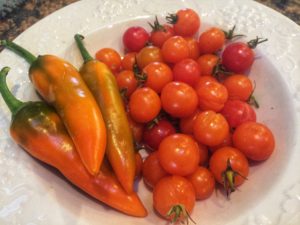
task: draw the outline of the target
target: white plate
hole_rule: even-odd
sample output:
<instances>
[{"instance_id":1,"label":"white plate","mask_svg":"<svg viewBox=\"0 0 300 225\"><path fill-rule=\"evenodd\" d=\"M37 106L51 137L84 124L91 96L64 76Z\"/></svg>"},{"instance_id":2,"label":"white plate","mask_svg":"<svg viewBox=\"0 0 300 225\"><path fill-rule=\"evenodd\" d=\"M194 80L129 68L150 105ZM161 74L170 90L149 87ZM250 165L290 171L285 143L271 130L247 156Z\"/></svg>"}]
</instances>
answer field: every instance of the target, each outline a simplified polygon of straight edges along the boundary
<instances>
[{"instance_id":1,"label":"white plate","mask_svg":"<svg viewBox=\"0 0 300 225\"><path fill-rule=\"evenodd\" d=\"M257 58L251 72L251 78L257 82L255 94L261 106L257 112L258 120L267 124L273 131L276 137L276 150L270 159L265 162L252 167L248 181L240 187L239 191L233 193L230 200L220 194L214 194L210 199L197 203L192 216L198 225L229 225L234 224L265 225L270 224L293 225L300 224L300 143L299 139L300 115L300 48L300 28L293 22L276 12L253 1L245 0L188 0L150 0L83 0L68 6L43 19L20 35L15 41L35 54L55 54L66 58L78 67L82 61L74 44L73 37L76 32L86 36L85 42L88 49L93 53L101 47L111 46L121 51L120 35L129 25L142 24L149 28L145 21L154 19L154 15L163 16L180 8L191 7L200 13L202 20L202 30L214 24L228 30L236 23L238 33L248 34L247 40L259 36L270 40L257 48ZM10 118L10 113L1 98L0 125L0 224L60 225L129 224L167 224L154 214L151 203L151 194L140 182L138 191L149 212L149 216L143 219L130 217L110 209L79 192L51 170L32 158L11 141L8 130ZM0 55L0 67L8 66L12 68L8 78L9 85L18 98L25 100L38 99L27 76L28 66L25 61L5 49Z\"/></svg>"}]
</instances>

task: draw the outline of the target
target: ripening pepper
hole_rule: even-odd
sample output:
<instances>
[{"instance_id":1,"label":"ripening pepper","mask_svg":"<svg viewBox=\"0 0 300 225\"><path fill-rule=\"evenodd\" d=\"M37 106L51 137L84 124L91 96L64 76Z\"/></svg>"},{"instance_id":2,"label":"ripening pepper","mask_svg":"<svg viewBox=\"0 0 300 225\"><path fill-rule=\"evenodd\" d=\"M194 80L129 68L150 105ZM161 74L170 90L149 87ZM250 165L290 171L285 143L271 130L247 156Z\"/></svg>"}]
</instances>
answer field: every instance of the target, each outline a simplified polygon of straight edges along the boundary
<instances>
[{"instance_id":1,"label":"ripening pepper","mask_svg":"<svg viewBox=\"0 0 300 225\"><path fill-rule=\"evenodd\" d=\"M135 154L133 137L130 128L123 102L115 77L105 64L92 58L82 43L83 36L76 34L75 39L78 47L84 60L84 64L80 69L80 73L83 79L93 94L102 112L107 130L107 143L106 154L111 165L118 179L126 191L130 194L133 190L133 188L135 173Z\"/></svg>"},{"instance_id":2,"label":"ripening pepper","mask_svg":"<svg viewBox=\"0 0 300 225\"><path fill-rule=\"evenodd\" d=\"M100 171L96 176L91 175L84 166L80 158L70 137L67 132L61 119L54 109L44 102L21 102L12 95L7 86L6 82L6 78L9 68L5 66L0 73L0 90L1 94L12 114L12 118L10 128L10 135L14 141L32 156L57 169L72 183L94 198L128 215L139 217L147 216L147 212L136 193L128 194L122 187L106 162L102 163Z\"/></svg>"},{"instance_id":3,"label":"ripening pepper","mask_svg":"<svg viewBox=\"0 0 300 225\"><path fill-rule=\"evenodd\" d=\"M45 55L36 57L20 46L10 41L2 40L0 44L16 53L26 59L30 65L29 76L35 88L45 101L54 107L62 119L79 153L80 157L88 171L94 175L98 173L101 164L105 153L106 143L106 129L101 112L93 96L82 79L78 71L69 63L53 55Z\"/></svg>"}]
</instances>

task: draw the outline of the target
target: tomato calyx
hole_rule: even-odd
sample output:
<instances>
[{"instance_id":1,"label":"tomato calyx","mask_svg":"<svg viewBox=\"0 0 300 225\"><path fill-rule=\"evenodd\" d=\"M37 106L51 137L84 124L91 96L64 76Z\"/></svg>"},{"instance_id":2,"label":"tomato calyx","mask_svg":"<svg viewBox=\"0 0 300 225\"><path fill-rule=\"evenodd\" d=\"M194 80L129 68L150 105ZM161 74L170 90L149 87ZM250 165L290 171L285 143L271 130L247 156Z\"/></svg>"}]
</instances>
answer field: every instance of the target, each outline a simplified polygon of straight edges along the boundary
<instances>
[{"instance_id":1,"label":"tomato calyx","mask_svg":"<svg viewBox=\"0 0 300 225\"><path fill-rule=\"evenodd\" d=\"M134 76L138 82L138 86L137 84L138 87L142 87L147 80L147 74L142 71L141 70L138 65L136 59L135 62L133 65L133 70Z\"/></svg>"},{"instance_id":2,"label":"tomato calyx","mask_svg":"<svg viewBox=\"0 0 300 225\"><path fill-rule=\"evenodd\" d=\"M168 16L166 16L167 23L172 24L176 24L178 20L178 16L175 14L170 14L169 12Z\"/></svg>"},{"instance_id":3,"label":"tomato calyx","mask_svg":"<svg viewBox=\"0 0 300 225\"><path fill-rule=\"evenodd\" d=\"M257 45L262 43L268 41L268 39L260 38L257 36L256 38L247 42L248 47L252 49L256 48Z\"/></svg>"},{"instance_id":4,"label":"tomato calyx","mask_svg":"<svg viewBox=\"0 0 300 225\"><path fill-rule=\"evenodd\" d=\"M171 222L174 223L178 222L179 218L180 220L182 216L183 218L182 222L181 220L180 222L184 224L189 224L189 220L193 221L191 222L195 224L197 223L191 218L191 217L188 212L185 208L185 206L181 204L177 204L177 205L172 206L170 210L168 212L166 216L172 219ZM172 217L174 215L173 219Z\"/></svg>"},{"instance_id":5,"label":"tomato calyx","mask_svg":"<svg viewBox=\"0 0 300 225\"><path fill-rule=\"evenodd\" d=\"M247 101L248 104L253 106L258 109L260 107L258 102L253 94L256 87L256 83L254 81L254 87L252 92Z\"/></svg>"},{"instance_id":6,"label":"tomato calyx","mask_svg":"<svg viewBox=\"0 0 300 225\"><path fill-rule=\"evenodd\" d=\"M232 40L234 38L241 37L245 37L245 35L241 34L234 34L234 31L236 27L236 25L234 25L233 28L228 31L224 31L223 29L223 31L227 40Z\"/></svg>"},{"instance_id":7,"label":"tomato calyx","mask_svg":"<svg viewBox=\"0 0 300 225\"><path fill-rule=\"evenodd\" d=\"M247 178L242 175L238 172L234 170L233 169L230 162L230 160L228 157L227 162L227 166L226 170L222 173L223 184L226 192L227 197L229 197L230 194L236 190L235 183L235 178L236 176L240 176L244 179L247 180Z\"/></svg>"},{"instance_id":8,"label":"tomato calyx","mask_svg":"<svg viewBox=\"0 0 300 225\"><path fill-rule=\"evenodd\" d=\"M222 64L220 60L221 59L219 59L216 64L213 68L212 75L214 77L219 81L222 80L222 79L224 75L227 76L232 74L233 73L227 70L226 69Z\"/></svg>"},{"instance_id":9,"label":"tomato calyx","mask_svg":"<svg viewBox=\"0 0 300 225\"><path fill-rule=\"evenodd\" d=\"M155 16L155 20L153 24L152 25L149 21L148 23L152 29L152 32L159 31L167 32L166 31L166 30L163 25L160 24L158 20L157 16Z\"/></svg>"}]
</instances>

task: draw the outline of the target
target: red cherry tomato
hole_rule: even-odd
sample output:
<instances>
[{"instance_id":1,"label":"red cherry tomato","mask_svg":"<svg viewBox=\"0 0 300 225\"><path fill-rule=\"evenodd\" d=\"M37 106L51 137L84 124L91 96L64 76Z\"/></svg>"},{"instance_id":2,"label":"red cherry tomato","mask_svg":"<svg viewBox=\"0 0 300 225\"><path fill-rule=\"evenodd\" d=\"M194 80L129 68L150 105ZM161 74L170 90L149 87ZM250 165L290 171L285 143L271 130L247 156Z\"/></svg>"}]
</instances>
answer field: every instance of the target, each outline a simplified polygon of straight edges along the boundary
<instances>
[{"instance_id":1,"label":"red cherry tomato","mask_svg":"<svg viewBox=\"0 0 300 225\"><path fill-rule=\"evenodd\" d=\"M193 129L195 121L197 117L200 112L197 108L196 111L192 114L190 116L181 118L179 124L181 133L187 134L191 134L192 136L193 132Z\"/></svg>"},{"instance_id":2,"label":"red cherry tomato","mask_svg":"<svg viewBox=\"0 0 300 225\"><path fill-rule=\"evenodd\" d=\"M139 152L136 152L135 155L136 168L135 173L135 177L138 178L141 176L142 171L142 167L143 161L142 157Z\"/></svg>"},{"instance_id":3,"label":"red cherry tomato","mask_svg":"<svg viewBox=\"0 0 300 225\"><path fill-rule=\"evenodd\" d=\"M126 90L126 96L129 97L136 89L138 85L138 81L136 79L133 71L129 70L122 70L121 72L116 75L116 79L118 86L120 90Z\"/></svg>"},{"instance_id":4,"label":"red cherry tomato","mask_svg":"<svg viewBox=\"0 0 300 225\"><path fill-rule=\"evenodd\" d=\"M161 104L160 99L157 93L151 89L147 87L142 87L144 88L139 88L134 91L130 97L128 105L130 114L133 120L137 122L144 123L150 122L152 120L157 116L161 109Z\"/></svg>"},{"instance_id":5,"label":"red cherry tomato","mask_svg":"<svg viewBox=\"0 0 300 225\"><path fill-rule=\"evenodd\" d=\"M201 34L199 38L199 44L200 54L211 54L215 53L220 50L221 50L225 43L226 37L224 31L218 28L214 27L213 27L211 28L210 28Z\"/></svg>"},{"instance_id":6,"label":"red cherry tomato","mask_svg":"<svg viewBox=\"0 0 300 225\"><path fill-rule=\"evenodd\" d=\"M176 130L174 127L168 120L162 119L163 120L159 120L157 124L155 124L150 128L146 128L143 135L143 142L153 149L153 150L157 150L159 146L159 145L164 138L176 132Z\"/></svg>"},{"instance_id":7,"label":"red cherry tomato","mask_svg":"<svg viewBox=\"0 0 300 225\"><path fill-rule=\"evenodd\" d=\"M219 57L216 55L212 54L203 54L205 55L201 55L197 60L197 64L198 63L201 69L201 75L204 76L209 76L213 75L214 69L217 65L219 60Z\"/></svg>"},{"instance_id":8,"label":"red cherry tomato","mask_svg":"<svg viewBox=\"0 0 300 225\"><path fill-rule=\"evenodd\" d=\"M246 155L250 159L257 161L261 161L269 158L273 152L275 147L275 141L274 136L272 132L268 127L263 124L255 122L245 122L236 128L233 134L233 145Z\"/></svg>"},{"instance_id":9,"label":"red cherry tomato","mask_svg":"<svg viewBox=\"0 0 300 225\"><path fill-rule=\"evenodd\" d=\"M198 167L195 172L187 177L187 178L192 184L195 189L196 193L196 199L199 200L203 200L209 198L212 194L215 189L215 179L211 171L204 167Z\"/></svg>"},{"instance_id":10,"label":"red cherry tomato","mask_svg":"<svg viewBox=\"0 0 300 225\"><path fill-rule=\"evenodd\" d=\"M190 86L194 86L198 79L200 78L201 72L200 68L198 64L195 60L191 59L183 59L183 60L175 64L175 65L173 68L173 73L174 81L179 81L184 82L190 85Z\"/></svg>"},{"instance_id":11,"label":"red cherry tomato","mask_svg":"<svg viewBox=\"0 0 300 225\"><path fill-rule=\"evenodd\" d=\"M162 167L169 173L175 175L185 176L190 174L194 172L199 164L200 159L199 148L197 143L191 136L183 134L173 134L166 137L162 140L159 146L158 151L158 155L159 161Z\"/></svg>"},{"instance_id":12,"label":"red cherry tomato","mask_svg":"<svg viewBox=\"0 0 300 225\"><path fill-rule=\"evenodd\" d=\"M149 188L153 188L157 183L160 179L168 175L168 174L162 167L159 162L158 157L158 153L159 152L155 151L151 153L150 153L144 161L142 167L143 180L145 183Z\"/></svg>"},{"instance_id":13,"label":"red cherry tomato","mask_svg":"<svg viewBox=\"0 0 300 225\"><path fill-rule=\"evenodd\" d=\"M228 92L228 98L232 100L236 100L247 101L250 97L253 91L253 86L251 81L246 75L238 74L233 74L235 75L231 75L226 78L223 83L226 88L227 88Z\"/></svg>"},{"instance_id":14,"label":"red cherry tomato","mask_svg":"<svg viewBox=\"0 0 300 225\"><path fill-rule=\"evenodd\" d=\"M168 22L173 24L175 34L186 37L195 35L198 31L200 27L200 18L198 14L192 9L186 8L188 9L184 9L178 10L176 14L172 14L168 16L167 17Z\"/></svg>"},{"instance_id":15,"label":"red cherry tomato","mask_svg":"<svg viewBox=\"0 0 300 225\"><path fill-rule=\"evenodd\" d=\"M121 68L121 57L118 52L111 48L103 48L98 51L97 52L95 58L96 56L96 59L102 62L107 65L112 72L115 73L119 72Z\"/></svg>"},{"instance_id":16,"label":"red cherry tomato","mask_svg":"<svg viewBox=\"0 0 300 225\"><path fill-rule=\"evenodd\" d=\"M224 105L228 98L228 93L226 87L222 84L213 78L207 76L203 76L198 79L196 86L195 84L195 89L198 96L199 102L199 106L201 110L212 110L218 112L224 107Z\"/></svg>"},{"instance_id":17,"label":"red cherry tomato","mask_svg":"<svg viewBox=\"0 0 300 225\"><path fill-rule=\"evenodd\" d=\"M188 58L190 53L188 44L186 40L183 37L179 36L173 36L165 41L161 49L164 61L168 63L176 63L186 58Z\"/></svg>"},{"instance_id":18,"label":"red cherry tomato","mask_svg":"<svg viewBox=\"0 0 300 225\"><path fill-rule=\"evenodd\" d=\"M231 147L224 147L215 151L212 155L209 162L209 169L213 174L217 182L223 185L227 189L227 194L235 190L235 186L236 187L242 184L245 180L249 173L249 164L247 159L242 152L235 148Z\"/></svg>"},{"instance_id":19,"label":"red cherry tomato","mask_svg":"<svg viewBox=\"0 0 300 225\"><path fill-rule=\"evenodd\" d=\"M198 100L197 95L195 91L192 87L185 83L181 82L177 82L173 81L164 86L161 93L161 99L162 107L165 111L171 115L171 116L180 118L190 116L197 108L198 104Z\"/></svg>"},{"instance_id":20,"label":"red cherry tomato","mask_svg":"<svg viewBox=\"0 0 300 225\"><path fill-rule=\"evenodd\" d=\"M147 45L146 44L149 40L149 35L147 31L143 28L139 26L134 26L136 27L131 27L126 30L123 35L123 43L126 50L130 52L137 52Z\"/></svg>"},{"instance_id":21,"label":"red cherry tomato","mask_svg":"<svg viewBox=\"0 0 300 225\"><path fill-rule=\"evenodd\" d=\"M191 37L185 37L186 42L187 41L190 54L189 53L189 58L194 59L192 60L197 60L200 54L199 48L198 46L198 42L195 38Z\"/></svg>"},{"instance_id":22,"label":"red cherry tomato","mask_svg":"<svg viewBox=\"0 0 300 225\"><path fill-rule=\"evenodd\" d=\"M170 221L177 223L183 222L189 219L187 216L191 214L195 204L196 196L194 188L192 184L186 178L178 176L166 176L161 179L155 186L153 192L153 205L155 210L164 218Z\"/></svg>"},{"instance_id":23,"label":"red cherry tomato","mask_svg":"<svg viewBox=\"0 0 300 225\"><path fill-rule=\"evenodd\" d=\"M159 25L155 26L156 24L154 23L153 29L150 35L150 42L155 46L161 48L164 42L171 37L175 35L175 33L173 27L167 24L162 25L158 24Z\"/></svg>"},{"instance_id":24,"label":"red cherry tomato","mask_svg":"<svg viewBox=\"0 0 300 225\"><path fill-rule=\"evenodd\" d=\"M232 142L232 134L230 131L223 141L219 144L214 146L210 146L209 149L211 153L215 152L218 149L224 147L232 147L233 143Z\"/></svg>"},{"instance_id":25,"label":"red cherry tomato","mask_svg":"<svg viewBox=\"0 0 300 225\"><path fill-rule=\"evenodd\" d=\"M153 62L144 67L143 72L147 75L147 79L144 85L144 86L152 88L152 89L158 93L160 93L162 89L165 85L173 80L173 75L172 71L169 66L164 63L160 62Z\"/></svg>"},{"instance_id":26,"label":"red cherry tomato","mask_svg":"<svg viewBox=\"0 0 300 225\"><path fill-rule=\"evenodd\" d=\"M254 61L254 53L252 49L245 43L239 42L234 42L236 43L229 44L225 49L222 54L222 63L226 69L232 72L237 73L244 73L248 70L249 70L252 65Z\"/></svg>"},{"instance_id":27,"label":"red cherry tomato","mask_svg":"<svg viewBox=\"0 0 300 225\"><path fill-rule=\"evenodd\" d=\"M200 113L199 113L195 121L194 128L194 135L197 141L204 145L213 146L217 145L223 142L223 141L227 136L229 132L229 127L228 123L222 114L214 112L215 111L204 111Z\"/></svg>"}]
</instances>

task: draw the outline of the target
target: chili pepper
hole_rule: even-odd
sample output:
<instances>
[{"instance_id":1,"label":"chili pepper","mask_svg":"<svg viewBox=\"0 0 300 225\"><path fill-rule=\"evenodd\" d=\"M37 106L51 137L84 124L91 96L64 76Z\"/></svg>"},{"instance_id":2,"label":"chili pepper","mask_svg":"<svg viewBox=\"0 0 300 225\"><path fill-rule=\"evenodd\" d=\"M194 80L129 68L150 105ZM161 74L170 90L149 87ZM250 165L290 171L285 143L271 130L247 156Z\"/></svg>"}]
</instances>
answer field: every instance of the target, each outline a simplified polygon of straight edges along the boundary
<instances>
[{"instance_id":1,"label":"chili pepper","mask_svg":"<svg viewBox=\"0 0 300 225\"><path fill-rule=\"evenodd\" d=\"M83 36L76 34L75 39L78 47L84 60L84 64L80 69L80 73L83 79L89 87L102 111L107 130L107 143L106 154L111 165L117 177L124 188L129 193L133 191L133 185L135 174L135 155L133 138L125 110L124 105L115 77L105 64L92 58L82 43Z\"/></svg>"},{"instance_id":2,"label":"chili pepper","mask_svg":"<svg viewBox=\"0 0 300 225\"><path fill-rule=\"evenodd\" d=\"M44 102L21 102L12 95L7 86L6 82L6 78L9 68L5 66L0 73L0 90L1 94L12 114L12 119L10 127L10 135L15 142L24 149L32 156L56 168L70 181L76 186L93 197L122 212L132 216L143 217L147 215L147 212L136 193L128 194L122 187L119 182L106 163L102 163L100 171L96 176L91 175L84 166L77 152L71 139L66 130L62 121L59 116L53 108Z\"/></svg>"},{"instance_id":3,"label":"chili pepper","mask_svg":"<svg viewBox=\"0 0 300 225\"><path fill-rule=\"evenodd\" d=\"M10 41L2 40L0 44L20 55L27 60L30 65L29 74L30 78L36 89L43 99L54 107L62 119L75 145L84 164L90 173L94 175L98 172L105 153L106 143L106 129L101 112L94 98L78 72L71 64L53 55L46 55L36 57L20 46Z\"/></svg>"}]
</instances>

